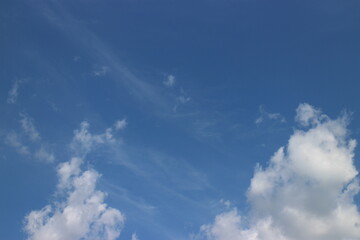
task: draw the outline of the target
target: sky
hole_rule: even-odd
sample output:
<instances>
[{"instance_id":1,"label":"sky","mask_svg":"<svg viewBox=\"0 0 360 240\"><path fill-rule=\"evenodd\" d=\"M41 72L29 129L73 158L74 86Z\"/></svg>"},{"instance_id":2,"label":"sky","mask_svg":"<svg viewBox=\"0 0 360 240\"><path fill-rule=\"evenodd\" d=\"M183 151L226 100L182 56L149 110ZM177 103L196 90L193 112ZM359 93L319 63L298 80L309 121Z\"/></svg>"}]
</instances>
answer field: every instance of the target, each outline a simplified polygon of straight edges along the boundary
<instances>
[{"instance_id":1,"label":"sky","mask_svg":"<svg viewBox=\"0 0 360 240\"><path fill-rule=\"evenodd\" d=\"M1 0L0 5L0 217L0 239L9 240L123 240L326 240L360 240L359 160L360 118L360 2L356 0L271 0L181 0Z\"/></svg>"}]
</instances>

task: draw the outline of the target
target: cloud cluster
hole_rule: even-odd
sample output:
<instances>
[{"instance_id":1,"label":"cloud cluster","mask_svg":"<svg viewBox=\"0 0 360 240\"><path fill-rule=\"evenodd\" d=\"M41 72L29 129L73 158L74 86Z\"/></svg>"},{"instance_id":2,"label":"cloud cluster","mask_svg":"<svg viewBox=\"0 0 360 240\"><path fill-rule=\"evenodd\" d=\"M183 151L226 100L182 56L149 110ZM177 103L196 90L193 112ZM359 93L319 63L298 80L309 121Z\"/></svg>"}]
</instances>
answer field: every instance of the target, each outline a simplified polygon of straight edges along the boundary
<instances>
[{"instance_id":1,"label":"cloud cluster","mask_svg":"<svg viewBox=\"0 0 360 240\"><path fill-rule=\"evenodd\" d=\"M74 130L74 137L70 145L71 149L76 156L85 157L87 153L100 144L107 143L114 143L115 141L113 134L117 131L124 129L127 125L126 119L122 119L115 122L114 127L107 128L104 133L98 134L91 134L89 130L90 125L87 121L83 121L80 125L80 129Z\"/></svg>"},{"instance_id":2,"label":"cloud cluster","mask_svg":"<svg viewBox=\"0 0 360 240\"><path fill-rule=\"evenodd\" d=\"M69 161L59 165L58 170L58 174L60 181L58 192L65 192L66 198L63 202L59 202L46 206L40 210L30 212L26 217L26 224L25 229L29 236L28 240L68 240L93 239L114 240L119 236L124 222L124 216L116 209L107 206L104 202L105 193L96 190L96 183L100 175L93 169L83 171L79 168L83 160L79 158L73 158Z\"/></svg>"},{"instance_id":3,"label":"cloud cluster","mask_svg":"<svg viewBox=\"0 0 360 240\"><path fill-rule=\"evenodd\" d=\"M114 240L118 238L123 227L125 218L119 210L109 207L104 203L105 193L96 189L96 184L100 176L98 172L93 169L83 170L81 167L84 161L83 158L74 156L69 161L59 164L57 170L59 181L57 189L57 194L61 199L52 203L39 210L30 212L25 218L25 230L28 235L28 240L79 240L83 239L92 240ZM83 121L79 130L76 130L74 136L71 147L77 146L83 155L90 152L96 144L114 140L108 128L104 134L94 135L89 132L89 124Z\"/></svg>"},{"instance_id":4,"label":"cloud cluster","mask_svg":"<svg viewBox=\"0 0 360 240\"><path fill-rule=\"evenodd\" d=\"M33 121L27 114L21 113L20 115L21 119L19 121L22 131L11 131L6 134L5 139L5 143L10 146L14 148L18 153L24 156L33 157L41 161L50 163L55 161L55 156L52 151L50 151L48 146L41 141L41 136L38 130L37 130Z\"/></svg>"},{"instance_id":5,"label":"cloud cluster","mask_svg":"<svg viewBox=\"0 0 360 240\"><path fill-rule=\"evenodd\" d=\"M251 182L247 195L250 206L250 212L248 216L243 216L234 209L216 216L214 223L202 226L198 239L227 240L332 240L353 240L360 239L360 214L354 199L360 189L357 177L358 173L353 163L354 151L357 142L349 138L347 129L348 119L345 114L334 120L323 114L317 109L308 104L300 104L297 110L296 119L303 129L295 130L286 147L281 147L274 155L266 168L257 167Z\"/></svg>"}]
</instances>

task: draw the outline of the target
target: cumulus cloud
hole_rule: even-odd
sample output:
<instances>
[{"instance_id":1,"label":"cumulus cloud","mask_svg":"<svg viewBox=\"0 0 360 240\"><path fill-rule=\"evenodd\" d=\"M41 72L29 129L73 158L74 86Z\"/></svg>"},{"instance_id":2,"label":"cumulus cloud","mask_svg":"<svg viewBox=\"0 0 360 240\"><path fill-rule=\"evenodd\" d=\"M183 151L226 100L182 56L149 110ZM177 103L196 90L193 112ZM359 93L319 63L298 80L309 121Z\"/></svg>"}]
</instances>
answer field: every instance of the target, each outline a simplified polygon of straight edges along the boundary
<instances>
[{"instance_id":1,"label":"cumulus cloud","mask_svg":"<svg viewBox=\"0 0 360 240\"><path fill-rule=\"evenodd\" d=\"M247 194L250 210L249 214L244 216L238 213L236 209L218 215L213 223L202 226L198 239L226 240L230 239L239 240L349 240L360 239L360 214L354 200L360 189L357 172L353 162L356 141L349 138L347 129L348 117L343 115L336 119L331 119L320 111L308 104L300 104L297 110L296 119L304 129L295 130L285 147L281 147L272 157L267 167L257 166L249 188Z\"/></svg>"},{"instance_id":2,"label":"cumulus cloud","mask_svg":"<svg viewBox=\"0 0 360 240\"><path fill-rule=\"evenodd\" d=\"M283 123L287 121L286 120L280 113L270 113L266 111L264 105L260 105L259 108L259 116L255 121L256 124L259 124L267 120L278 120Z\"/></svg>"},{"instance_id":3,"label":"cumulus cloud","mask_svg":"<svg viewBox=\"0 0 360 240\"><path fill-rule=\"evenodd\" d=\"M167 87L173 87L175 85L176 81L176 80L175 76L170 74L171 75L169 75L165 78L167 79L163 81L163 84Z\"/></svg>"},{"instance_id":4,"label":"cumulus cloud","mask_svg":"<svg viewBox=\"0 0 360 240\"><path fill-rule=\"evenodd\" d=\"M18 95L18 92L21 82L22 81L16 80L12 86L8 93L7 103L12 104L16 103Z\"/></svg>"},{"instance_id":5,"label":"cumulus cloud","mask_svg":"<svg viewBox=\"0 0 360 240\"><path fill-rule=\"evenodd\" d=\"M327 117L324 113L323 115L320 110L315 108L308 104L300 104L296 111L297 113L295 118L298 123L304 126L309 126L310 124L314 125L318 124L321 120L327 119Z\"/></svg>"},{"instance_id":6,"label":"cumulus cloud","mask_svg":"<svg viewBox=\"0 0 360 240\"><path fill-rule=\"evenodd\" d=\"M114 240L118 238L123 227L125 217L119 210L109 207L104 201L106 194L96 189L96 184L100 176L98 172L93 169L81 169L85 159L75 156L68 161L58 165L57 170L59 181L57 189L57 195L60 199L44 207L40 210L31 211L25 218L25 230L28 235L28 240L80 240L84 239L91 240ZM75 131L73 143L78 141L79 146L88 152L92 150L93 144L103 142L107 139L106 131L103 135L93 135L88 131L89 123L83 122L79 130Z\"/></svg>"},{"instance_id":7,"label":"cumulus cloud","mask_svg":"<svg viewBox=\"0 0 360 240\"><path fill-rule=\"evenodd\" d=\"M78 158L72 158L70 161L59 165L58 170L58 174L61 181L58 191L65 191L66 198L63 202L55 203L46 206L40 210L30 212L26 217L26 222L25 229L28 235L28 240L69 240L94 239L113 240L119 237L124 221L124 216L116 209L109 207L104 203L105 193L96 190L96 182L100 176L99 173L92 169L82 171L80 167L82 160Z\"/></svg>"}]
</instances>

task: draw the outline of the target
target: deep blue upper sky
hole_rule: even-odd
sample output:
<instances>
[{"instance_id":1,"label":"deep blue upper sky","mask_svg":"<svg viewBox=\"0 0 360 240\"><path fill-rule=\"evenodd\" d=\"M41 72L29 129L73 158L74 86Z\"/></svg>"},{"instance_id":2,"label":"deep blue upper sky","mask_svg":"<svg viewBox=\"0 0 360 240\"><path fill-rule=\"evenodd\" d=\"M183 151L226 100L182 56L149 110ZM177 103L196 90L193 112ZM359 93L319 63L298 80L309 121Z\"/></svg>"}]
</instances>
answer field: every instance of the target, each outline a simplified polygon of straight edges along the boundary
<instances>
[{"instance_id":1,"label":"deep blue upper sky","mask_svg":"<svg viewBox=\"0 0 360 240\"><path fill-rule=\"evenodd\" d=\"M346 110L353 114L350 129L353 138L360 139L359 91L360 87L360 2L355 0L293 0L243 0L155 1L132 0L48 1L3 0L0 4L0 138L0 190L0 239L12 240L27 238L22 229L25 214L41 208L53 200L57 182L56 165L71 158L69 147L74 132L83 120L89 122L92 134L101 133L119 119L126 119L128 126L116 135L123 142L115 147L100 147L87 156L87 164L93 166L102 176L97 188L107 193L106 202L126 215L127 220L120 239L129 239L134 231L141 239L186 239L192 233L196 233L201 225L211 221L224 207L219 200L228 200L242 212L247 212L246 194L256 163L265 164L276 150L285 144L296 126L294 122L295 110L299 103L307 102L320 108L330 116L335 117L342 111ZM34 154L21 153L19 146L8 139L15 134L19 142L33 152L43 146L56 158L50 163L37 158ZM21 127L21 119L30 119L42 137L35 142L28 138ZM17 87L17 96L9 101L13 87ZM175 77L175 84L165 85L170 76Z\"/></svg>"}]
</instances>

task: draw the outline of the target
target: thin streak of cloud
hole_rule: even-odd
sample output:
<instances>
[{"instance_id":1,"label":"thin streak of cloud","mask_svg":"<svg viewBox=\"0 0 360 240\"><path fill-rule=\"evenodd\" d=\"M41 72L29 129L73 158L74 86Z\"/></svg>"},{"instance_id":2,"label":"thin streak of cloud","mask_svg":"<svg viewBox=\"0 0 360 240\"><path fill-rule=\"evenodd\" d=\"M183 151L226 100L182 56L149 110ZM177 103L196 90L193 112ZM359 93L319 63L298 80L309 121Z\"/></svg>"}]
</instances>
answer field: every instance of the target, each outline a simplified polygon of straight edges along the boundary
<instances>
[{"instance_id":1,"label":"thin streak of cloud","mask_svg":"<svg viewBox=\"0 0 360 240\"><path fill-rule=\"evenodd\" d=\"M97 36L82 25L73 17L64 10L60 2L55 2L56 11L49 5L43 2L43 14L49 21L62 30L72 39L74 35L78 37L74 38L81 46L91 50L90 52L97 61L101 63L112 71L108 73L130 90L133 95L139 100L145 103L150 103L158 109L161 110L169 110L169 106L157 89L148 83L140 79L132 73L104 43ZM103 70L98 73L101 74Z\"/></svg>"},{"instance_id":2,"label":"thin streak of cloud","mask_svg":"<svg viewBox=\"0 0 360 240\"><path fill-rule=\"evenodd\" d=\"M139 196L135 196L128 191L127 189L123 188L122 187L111 183L107 181L104 181L105 186L110 189L107 192L115 197L132 205L137 208L142 212L149 214L153 214L156 209L156 207L148 203L140 197Z\"/></svg>"}]
</instances>

